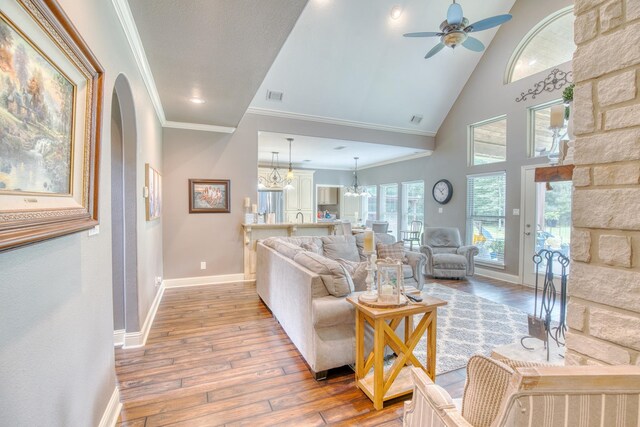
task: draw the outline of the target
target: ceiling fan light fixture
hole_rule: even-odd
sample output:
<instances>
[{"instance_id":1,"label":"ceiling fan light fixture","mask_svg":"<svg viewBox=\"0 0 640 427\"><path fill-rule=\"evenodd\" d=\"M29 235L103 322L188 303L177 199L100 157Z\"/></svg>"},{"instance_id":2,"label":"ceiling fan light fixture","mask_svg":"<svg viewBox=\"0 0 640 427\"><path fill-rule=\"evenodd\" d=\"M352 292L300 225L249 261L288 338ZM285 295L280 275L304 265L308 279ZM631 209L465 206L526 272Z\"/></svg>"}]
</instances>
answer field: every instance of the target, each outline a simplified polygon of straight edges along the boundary
<instances>
[{"instance_id":1,"label":"ceiling fan light fixture","mask_svg":"<svg viewBox=\"0 0 640 427\"><path fill-rule=\"evenodd\" d=\"M442 36L442 42L448 47L454 48L462 43L466 40L468 36L466 32L462 31L453 31Z\"/></svg>"}]
</instances>

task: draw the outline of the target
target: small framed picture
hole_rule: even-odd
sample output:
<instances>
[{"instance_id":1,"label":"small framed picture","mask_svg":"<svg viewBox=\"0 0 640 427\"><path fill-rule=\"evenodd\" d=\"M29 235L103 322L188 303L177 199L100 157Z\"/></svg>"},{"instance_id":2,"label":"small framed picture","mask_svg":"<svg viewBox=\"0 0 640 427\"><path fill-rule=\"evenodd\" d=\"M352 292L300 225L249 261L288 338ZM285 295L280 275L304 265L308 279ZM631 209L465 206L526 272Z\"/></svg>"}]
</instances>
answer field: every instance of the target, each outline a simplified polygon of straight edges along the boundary
<instances>
[{"instance_id":1,"label":"small framed picture","mask_svg":"<svg viewBox=\"0 0 640 427\"><path fill-rule=\"evenodd\" d=\"M230 180L198 179L189 179L189 213L230 213Z\"/></svg>"}]
</instances>

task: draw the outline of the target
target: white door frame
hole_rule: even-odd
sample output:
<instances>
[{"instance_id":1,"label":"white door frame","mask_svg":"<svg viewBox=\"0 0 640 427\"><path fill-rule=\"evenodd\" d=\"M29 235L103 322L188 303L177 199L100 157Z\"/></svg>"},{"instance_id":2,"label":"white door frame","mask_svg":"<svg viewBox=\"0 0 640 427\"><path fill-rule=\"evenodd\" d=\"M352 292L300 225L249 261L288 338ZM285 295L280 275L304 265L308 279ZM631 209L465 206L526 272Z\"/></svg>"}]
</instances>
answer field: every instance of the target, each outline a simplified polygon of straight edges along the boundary
<instances>
[{"instance_id":1,"label":"white door frame","mask_svg":"<svg viewBox=\"0 0 640 427\"><path fill-rule=\"evenodd\" d=\"M526 195L527 197L526 188L526 175L527 171L533 170L543 165L538 164L532 165L525 165L521 167L521 191L520 214L520 228L519 251L520 255L519 266L519 275L521 284L528 287L533 287L533 285L528 284L526 281L527 274L525 270L525 227L527 212L525 211L526 207ZM535 233L536 229L534 228L532 232Z\"/></svg>"}]
</instances>

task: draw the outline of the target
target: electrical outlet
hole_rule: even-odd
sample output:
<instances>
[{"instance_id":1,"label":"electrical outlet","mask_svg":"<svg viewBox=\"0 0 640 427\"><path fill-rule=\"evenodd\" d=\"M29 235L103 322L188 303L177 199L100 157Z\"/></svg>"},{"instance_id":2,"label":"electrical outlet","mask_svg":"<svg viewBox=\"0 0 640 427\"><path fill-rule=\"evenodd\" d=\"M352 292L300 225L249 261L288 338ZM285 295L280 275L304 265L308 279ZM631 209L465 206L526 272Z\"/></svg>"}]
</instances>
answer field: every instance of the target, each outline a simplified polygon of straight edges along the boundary
<instances>
[{"instance_id":1,"label":"electrical outlet","mask_svg":"<svg viewBox=\"0 0 640 427\"><path fill-rule=\"evenodd\" d=\"M160 286L162 283L162 277L160 276L156 276L155 280L155 284L156 286Z\"/></svg>"},{"instance_id":2,"label":"electrical outlet","mask_svg":"<svg viewBox=\"0 0 640 427\"><path fill-rule=\"evenodd\" d=\"M207 269L206 268L206 263L205 261L201 261L200 265L200 269L203 270Z\"/></svg>"},{"instance_id":3,"label":"electrical outlet","mask_svg":"<svg viewBox=\"0 0 640 427\"><path fill-rule=\"evenodd\" d=\"M513 215L515 216L519 216L520 214L520 209L516 209L518 208L514 209L513 210Z\"/></svg>"},{"instance_id":4,"label":"electrical outlet","mask_svg":"<svg viewBox=\"0 0 640 427\"><path fill-rule=\"evenodd\" d=\"M91 236L98 235L99 233L99 225L97 225L91 229L88 230L88 235Z\"/></svg>"}]
</instances>

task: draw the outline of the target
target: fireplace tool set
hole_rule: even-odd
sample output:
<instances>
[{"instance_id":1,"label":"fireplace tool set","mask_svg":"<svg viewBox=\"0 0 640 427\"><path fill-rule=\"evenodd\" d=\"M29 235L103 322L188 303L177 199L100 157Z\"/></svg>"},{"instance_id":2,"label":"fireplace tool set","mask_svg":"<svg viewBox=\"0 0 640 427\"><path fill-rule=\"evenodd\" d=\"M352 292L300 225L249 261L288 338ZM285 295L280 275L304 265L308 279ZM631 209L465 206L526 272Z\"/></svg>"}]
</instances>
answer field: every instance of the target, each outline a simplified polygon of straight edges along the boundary
<instances>
[{"instance_id":1,"label":"fireplace tool set","mask_svg":"<svg viewBox=\"0 0 640 427\"><path fill-rule=\"evenodd\" d=\"M546 357L549 362L549 343L551 338L559 347L565 345L567 295L567 271L569 263L569 258L559 251L541 249L533 258L536 273L534 310L532 315L528 315L528 336L521 338L521 345L528 350L533 350L533 348L526 346L524 340L531 338L542 340L547 353ZM557 326L551 319L558 292L554 282L554 261L560 265L560 293L559 320ZM539 282L541 266L545 268L544 282L538 312ZM544 260L546 265L542 266Z\"/></svg>"}]
</instances>

